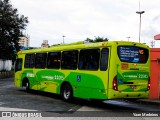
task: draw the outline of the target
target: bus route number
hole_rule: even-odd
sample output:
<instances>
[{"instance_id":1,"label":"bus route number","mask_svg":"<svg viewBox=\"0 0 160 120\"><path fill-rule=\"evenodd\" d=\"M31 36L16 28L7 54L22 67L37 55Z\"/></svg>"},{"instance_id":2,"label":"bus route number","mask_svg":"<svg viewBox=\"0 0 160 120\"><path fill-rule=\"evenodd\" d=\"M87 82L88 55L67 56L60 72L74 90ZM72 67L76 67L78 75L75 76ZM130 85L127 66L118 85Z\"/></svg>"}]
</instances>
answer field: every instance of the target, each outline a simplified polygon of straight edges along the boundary
<instances>
[{"instance_id":1,"label":"bus route number","mask_svg":"<svg viewBox=\"0 0 160 120\"><path fill-rule=\"evenodd\" d=\"M148 78L148 75L144 74L139 74L139 78Z\"/></svg>"}]
</instances>

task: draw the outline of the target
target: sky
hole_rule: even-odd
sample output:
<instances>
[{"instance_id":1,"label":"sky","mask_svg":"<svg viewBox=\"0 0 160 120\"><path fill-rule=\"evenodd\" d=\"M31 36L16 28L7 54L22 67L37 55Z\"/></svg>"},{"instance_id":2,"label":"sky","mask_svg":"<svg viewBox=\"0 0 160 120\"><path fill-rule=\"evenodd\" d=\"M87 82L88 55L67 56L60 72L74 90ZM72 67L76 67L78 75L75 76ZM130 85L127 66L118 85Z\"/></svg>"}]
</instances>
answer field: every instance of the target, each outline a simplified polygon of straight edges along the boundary
<instances>
[{"instance_id":1,"label":"sky","mask_svg":"<svg viewBox=\"0 0 160 120\"><path fill-rule=\"evenodd\" d=\"M148 0L10 0L13 7L18 9L18 14L28 17L29 22L24 33L30 35L30 46L35 47L40 47L43 41L44 40L48 40L49 44L50 45L63 43L63 35L64 37L64 42L69 43L86 40L87 37L93 39L97 36L110 39L108 41L118 40L139 42L139 31L140 15L135 13L139 10L139 2L140 4L140 11L145 11L141 18L141 43L145 43L150 46L152 41L154 41L154 35L160 34L160 13L159 0L152 0L154 1ZM160 47L160 41L155 41L155 47ZM126 37L130 37L129 39Z\"/></svg>"}]
</instances>

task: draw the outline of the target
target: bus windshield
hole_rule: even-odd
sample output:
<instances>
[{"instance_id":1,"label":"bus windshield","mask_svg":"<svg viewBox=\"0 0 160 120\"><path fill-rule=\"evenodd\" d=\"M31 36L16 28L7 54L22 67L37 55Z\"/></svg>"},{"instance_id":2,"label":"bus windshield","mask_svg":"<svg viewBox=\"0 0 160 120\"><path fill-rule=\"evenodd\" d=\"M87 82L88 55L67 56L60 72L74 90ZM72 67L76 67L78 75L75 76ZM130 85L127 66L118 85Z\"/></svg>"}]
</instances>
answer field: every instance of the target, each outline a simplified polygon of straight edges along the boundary
<instances>
[{"instance_id":1,"label":"bus windshield","mask_svg":"<svg viewBox=\"0 0 160 120\"><path fill-rule=\"evenodd\" d=\"M134 46L118 46L118 49L117 50L119 58L121 62L138 63L146 63L148 59L149 55L149 53L148 49L143 48Z\"/></svg>"}]
</instances>

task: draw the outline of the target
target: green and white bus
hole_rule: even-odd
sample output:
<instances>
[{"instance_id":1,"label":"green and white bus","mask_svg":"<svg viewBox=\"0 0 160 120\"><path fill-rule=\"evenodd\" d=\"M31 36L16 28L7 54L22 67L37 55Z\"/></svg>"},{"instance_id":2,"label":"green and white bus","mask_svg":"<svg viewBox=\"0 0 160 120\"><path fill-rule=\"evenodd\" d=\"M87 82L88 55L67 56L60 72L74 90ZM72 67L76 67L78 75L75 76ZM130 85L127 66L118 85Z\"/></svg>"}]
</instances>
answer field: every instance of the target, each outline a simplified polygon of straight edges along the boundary
<instances>
[{"instance_id":1,"label":"green and white bus","mask_svg":"<svg viewBox=\"0 0 160 120\"><path fill-rule=\"evenodd\" d=\"M53 93L61 95L64 100L69 101L74 97L92 99L99 99L103 100L108 99L127 98L125 99L136 98L148 98L149 94L150 86L150 56L149 47L146 45L134 42L116 41L108 41L110 42L87 43L79 42L72 44L64 44L50 47L49 48L26 50L18 52L18 55L15 66L15 73L14 82L15 86L20 87L25 87L27 91L30 89Z\"/></svg>"}]
</instances>

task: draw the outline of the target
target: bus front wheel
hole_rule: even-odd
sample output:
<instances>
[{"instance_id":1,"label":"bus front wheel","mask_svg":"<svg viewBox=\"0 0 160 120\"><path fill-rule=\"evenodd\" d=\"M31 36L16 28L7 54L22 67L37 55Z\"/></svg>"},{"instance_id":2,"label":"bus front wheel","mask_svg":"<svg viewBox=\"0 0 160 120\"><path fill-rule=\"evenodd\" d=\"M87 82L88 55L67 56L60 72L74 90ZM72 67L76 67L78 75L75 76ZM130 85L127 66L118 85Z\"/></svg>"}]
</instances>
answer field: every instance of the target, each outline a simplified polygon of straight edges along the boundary
<instances>
[{"instance_id":1,"label":"bus front wheel","mask_svg":"<svg viewBox=\"0 0 160 120\"><path fill-rule=\"evenodd\" d=\"M26 91L29 91L30 89L30 85L28 79L24 79L23 84L23 85L26 89Z\"/></svg>"},{"instance_id":2,"label":"bus front wheel","mask_svg":"<svg viewBox=\"0 0 160 120\"><path fill-rule=\"evenodd\" d=\"M71 101L71 100L73 97L73 92L72 88L70 84L67 83L63 85L61 91L61 95L63 99L63 100L67 101Z\"/></svg>"},{"instance_id":3,"label":"bus front wheel","mask_svg":"<svg viewBox=\"0 0 160 120\"><path fill-rule=\"evenodd\" d=\"M26 84L26 89L28 92L30 88L29 85L29 81L27 81Z\"/></svg>"}]
</instances>

